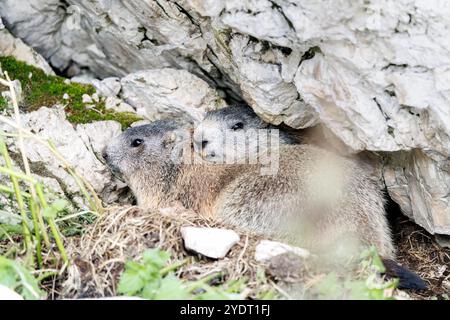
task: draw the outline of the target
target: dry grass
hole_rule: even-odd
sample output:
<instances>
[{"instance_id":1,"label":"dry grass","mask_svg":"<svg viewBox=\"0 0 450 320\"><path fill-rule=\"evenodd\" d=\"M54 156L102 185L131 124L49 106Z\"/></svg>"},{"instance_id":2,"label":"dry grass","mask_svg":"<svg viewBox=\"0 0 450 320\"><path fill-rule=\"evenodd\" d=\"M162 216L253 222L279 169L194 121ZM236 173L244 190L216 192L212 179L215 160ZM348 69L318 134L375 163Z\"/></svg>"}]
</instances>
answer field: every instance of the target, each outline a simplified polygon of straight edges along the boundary
<instances>
[{"instance_id":1,"label":"dry grass","mask_svg":"<svg viewBox=\"0 0 450 320\"><path fill-rule=\"evenodd\" d=\"M426 291L419 293L412 293L411 296L416 299L443 298L442 294L450 296L450 249L441 247L436 241L433 236L420 227L403 216L396 218L394 234L396 243L398 250L397 255L398 261L422 277L427 282L429 287Z\"/></svg>"},{"instance_id":2,"label":"dry grass","mask_svg":"<svg viewBox=\"0 0 450 320\"><path fill-rule=\"evenodd\" d=\"M180 230L184 226L227 227L217 222L201 217L193 211L187 210L179 206L163 209L158 212L147 212L133 206L117 207L107 208L104 214L93 224L88 226L83 236L68 238L66 245L67 251L74 262L66 271L62 279L48 283L47 288L51 298L67 298L104 297L116 295L118 282L126 261L130 259L138 259L145 250L151 248L159 248L171 252L173 261L190 260L177 271L177 275L183 279L196 280L220 271L224 276L219 283L229 280L247 278L248 282L245 298L257 298L261 291L276 290L281 297L290 298L290 293L286 291L285 283L276 281L277 276L270 273L271 265L263 266L254 259L255 246L260 239L256 236L241 234L241 240L223 260L213 260L187 252L184 248ZM421 293L407 292L412 299L443 298L442 294L448 294L450 290L445 285L450 280L450 249L442 249L428 233L402 216L395 224L394 234L398 252L398 261L419 275L429 283L429 290ZM315 273L305 269L301 279L294 279L293 283L304 283L306 289L322 278L323 274ZM263 284L258 277L258 272L263 270L268 274ZM279 273L281 268L276 268Z\"/></svg>"},{"instance_id":3,"label":"dry grass","mask_svg":"<svg viewBox=\"0 0 450 320\"><path fill-rule=\"evenodd\" d=\"M257 281L257 272L261 265L254 260L254 248L258 240L256 236L242 235L240 241L223 260L214 260L192 255L184 249L180 231L181 226L221 227L219 223L203 218L191 211L178 207L164 209L159 212L146 212L136 207L110 207L93 225L89 226L83 236L68 239L67 250L75 263L67 269L67 279L55 287L54 296L63 298L100 297L115 295L120 274L123 270L125 261L138 258L146 249L157 248L169 251L172 255L173 260L191 260L177 271L178 275L184 279L195 280L217 272L224 274L226 279L241 279L245 277L249 278L247 297L255 297L258 291L269 290L270 283L262 284Z\"/></svg>"}]
</instances>

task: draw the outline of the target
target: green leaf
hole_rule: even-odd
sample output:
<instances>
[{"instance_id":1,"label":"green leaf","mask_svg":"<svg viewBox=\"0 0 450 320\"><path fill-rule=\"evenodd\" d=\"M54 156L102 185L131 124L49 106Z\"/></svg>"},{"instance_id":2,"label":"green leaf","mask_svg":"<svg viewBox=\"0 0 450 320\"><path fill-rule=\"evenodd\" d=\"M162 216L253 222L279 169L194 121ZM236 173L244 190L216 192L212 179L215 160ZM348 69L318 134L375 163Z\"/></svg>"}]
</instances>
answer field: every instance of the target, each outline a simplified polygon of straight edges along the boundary
<instances>
[{"instance_id":1,"label":"green leaf","mask_svg":"<svg viewBox=\"0 0 450 320\"><path fill-rule=\"evenodd\" d=\"M146 283L140 295L141 297L146 299L153 300L155 296L156 295L160 285L159 280L160 279L158 279Z\"/></svg>"},{"instance_id":2,"label":"green leaf","mask_svg":"<svg viewBox=\"0 0 450 320\"><path fill-rule=\"evenodd\" d=\"M214 299L239 299L241 295L230 293L230 291L237 291L245 288L245 283L247 279L236 280L228 285L228 292L225 285L218 287L212 287L203 282L203 279L196 281L183 281L178 278L172 273L167 273L176 269L183 264L175 262L173 265L166 266L170 258L170 253L157 249L145 251L140 262L130 261L125 264L125 269L119 281L118 292L121 294L139 296L146 299L156 299L160 300L179 299L193 299L197 300ZM196 288L200 288L202 293L196 294L191 293Z\"/></svg>"},{"instance_id":3,"label":"green leaf","mask_svg":"<svg viewBox=\"0 0 450 320\"><path fill-rule=\"evenodd\" d=\"M195 296L195 300L240 300L241 298L239 294L228 293L228 292L221 290L221 288L217 288L205 285L203 288L206 291Z\"/></svg>"},{"instance_id":4,"label":"green leaf","mask_svg":"<svg viewBox=\"0 0 450 320\"><path fill-rule=\"evenodd\" d=\"M146 251L143 255L143 263L152 265L156 268L163 268L169 259L170 258L170 254L168 252L157 249L153 249Z\"/></svg>"},{"instance_id":5,"label":"green leaf","mask_svg":"<svg viewBox=\"0 0 450 320\"><path fill-rule=\"evenodd\" d=\"M0 269L0 284L1 284L9 288L13 288L15 285L17 281L16 276L12 269L8 267L4 267Z\"/></svg>"},{"instance_id":6,"label":"green leaf","mask_svg":"<svg viewBox=\"0 0 450 320\"><path fill-rule=\"evenodd\" d=\"M365 300L370 298L370 295L369 290L366 285L365 281L349 281L346 283L346 287L349 291L349 299L354 300Z\"/></svg>"},{"instance_id":7,"label":"green leaf","mask_svg":"<svg viewBox=\"0 0 450 320\"><path fill-rule=\"evenodd\" d=\"M159 289L153 299L158 300L183 300L192 299L191 295L187 291L180 280L173 274L170 274L161 281Z\"/></svg>"},{"instance_id":8,"label":"green leaf","mask_svg":"<svg viewBox=\"0 0 450 320\"><path fill-rule=\"evenodd\" d=\"M140 276L141 270L141 266L135 262L128 262L125 267L126 271L123 273L119 282L118 291L119 293L127 295L135 295L141 291L145 284L145 280Z\"/></svg>"},{"instance_id":9,"label":"green leaf","mask_svg":"<svg viewBox=\"0 0 450 320\"><path fill-rule=\"evenodd\" d=\"M0 284L1 284L15 291L21 295L25 299L31 299L29 300L39 299L43 297L44 293L40 290L36 279L30 274L28 270L21 266L18 262L10 260L4 257L0 256Z\"/></svg>"}]
</instances>

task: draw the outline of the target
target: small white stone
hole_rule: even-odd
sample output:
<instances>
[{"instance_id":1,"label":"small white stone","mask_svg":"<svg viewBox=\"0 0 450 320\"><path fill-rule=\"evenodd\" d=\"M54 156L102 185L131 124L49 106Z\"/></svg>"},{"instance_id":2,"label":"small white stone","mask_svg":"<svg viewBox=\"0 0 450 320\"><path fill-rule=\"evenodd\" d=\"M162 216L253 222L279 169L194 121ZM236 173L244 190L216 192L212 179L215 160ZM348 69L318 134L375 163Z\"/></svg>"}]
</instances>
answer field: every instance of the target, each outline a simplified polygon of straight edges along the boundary
<instances>
[{"instance_id":1,"label":"small white stone","mask_svg":"<svg viewBox=\"0 0 450 320\"><path fill-rule=\"evenodd\" d=\"M115 77L109 77L111 78L106 78L102 80L101 81L96 79L92 81L92 83L99 93L99 94L107 97L110 96L117 96L121 90L121 86L120 79Z\"/></svg>"},{"instance_id":2,"label":"small white stone","mask_svg":"<svg viewBox=\"0 0 450 320\"><path fill-rule=\"evenodd\" d=\"M64 82L66 84L71 84L71 80L69 79L65 79Z\"/></svg>"},{"instance_id":3,"label":"small white stone","mask_svg":"<svg viewBox=\"0 0 450 320\"><path fill-rule=\"evenodd\" d=\"M116 107L120 104L122 100L118 98L110 96L111 97L107 97L105 101L105 108L107 109L111 109L115 110Z\"/></svg>"},{"instance_id":4,"label":"small white stone","mask_svg":"<svg viewBox=\"0 0 450 320\"><path fill-rule=\"evenodd\" d=\"M289 253L293 253L303 258L307 258L310 256L310 252L308 250L301 248L292 246L279 242L267 240L263 240L255 247L255 259L259 262L267 261L276 256L282 254Z\"/></svg>"},{"instance_id":5,"label":"small white stone","mask_svg":"<svg viewBox=\"0 0 450 320\"><path fill-rule=\"evenodd\" d=\"M181 232L184 242L185 248L210 258L218 259L220 258L224 258L228 252L240 239L238 234L231 230L215 228L184 227L182 226Z\"/></svg>"},{"instance_id":6,"label":"small white stone","mask_svg":"<svg viewBox=\"0 0 450 320\"><path fill-rule=\"evenodd\" d=\"M96 102L98 103L99 101L99 97L98 93L94 93L92 96L92 99Z\"/></svg>"},{"instance_id":7,"label":"small white stone","mask_svg":"<svg viewBox=\"0 0 450 320\"><path fill-rule=\"evenodd\" d=\"M110 96L106 98L105 103L105 107L106 109L110 109L119 112L135 112L134 108L120 99L112 96Z\"/></svg>"},{"instance_id":8,"label":"small white stone","mask_svg":"<svg viewBox=\"0 0 450 320\"><path fill-rule=\"evenodd\" d=\"M82 102L85 103L92 103L93 101L92 97L87 94L83 94L82 97Z\"/></svg>"},{"instance_id":9,"label":"small white stone","mask_svg":"<svg viewBox=\"0 0 450 320\"><path fill-rule=\"evenodd\" d=\"M70 96L66 93L63 95L63 99L65 100L69 100Z\"/></svg>"},{"instance_id":10,"label":"small white stone","mask_svg":"<svg viewBox=\"0 0 450 320\"><path fill-rule=\"evenodd\" d=\"M14 291L2 285L0 285L0 300L24 300L23 297Z\"/></svg>"}]
</instances>

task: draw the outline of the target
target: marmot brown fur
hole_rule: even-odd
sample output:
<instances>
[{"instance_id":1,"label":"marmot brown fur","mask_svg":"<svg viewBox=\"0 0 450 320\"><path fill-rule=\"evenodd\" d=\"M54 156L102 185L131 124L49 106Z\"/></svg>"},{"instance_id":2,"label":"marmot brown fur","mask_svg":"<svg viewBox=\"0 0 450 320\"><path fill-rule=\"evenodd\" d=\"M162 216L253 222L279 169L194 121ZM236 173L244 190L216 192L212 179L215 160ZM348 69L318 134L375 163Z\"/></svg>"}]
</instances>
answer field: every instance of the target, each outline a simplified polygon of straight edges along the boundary
<instances>
[{"instance_id":1,"label":"marmot brown fur","mask_svg":"<svg viewBox=\"0 0 450 320\"><path fill-rule=\"evenodd\" d=\"M190 128L174 121L162 120L151 124L128 129L107 147L105 157L111 169L123 176L135 195L140 206L151 208L168 206L175 201L179 201L185 206L203 214L217 217L237 227L260 234L290 241L316 252L326 252L345 256L359 253L361 246L375 245L383 257L394 258L394 250L389 229L386 221L382 195L366 170L356 162L338 156L310 145L280 145L278 172L274 175L261 175L261 164L230 164L192 163L191 153Z\"/></svg>"},{"instance_id":2,"label":"marmot brown fur","mask_svg":"<svg viewBox=\"0 0 450 320\"><path fill-rule=\"evenodd\" d=\"M161 120L148 125L130 128L112 141L104 152L104 156L110 168L125 179L143 208L159 208L169 206L176 201L204 215L215 216L239 228L290 242L305 247L325 258L322 262L345 263L352 257L358 257L362 247L375 245L386 266L386 274L400 278L399 288L422 290L426 288L425 282L412 272L394 262L395 252L385 214L382 194L365 167L357 161L340 157L314 146L282 143L276 151L279 156L278 171L273 175L261 175L261 163L251 164L219 164L207 162L197 163L191 139L192 129L189 125L167 120Z\"/></svg>"}]
</instances>

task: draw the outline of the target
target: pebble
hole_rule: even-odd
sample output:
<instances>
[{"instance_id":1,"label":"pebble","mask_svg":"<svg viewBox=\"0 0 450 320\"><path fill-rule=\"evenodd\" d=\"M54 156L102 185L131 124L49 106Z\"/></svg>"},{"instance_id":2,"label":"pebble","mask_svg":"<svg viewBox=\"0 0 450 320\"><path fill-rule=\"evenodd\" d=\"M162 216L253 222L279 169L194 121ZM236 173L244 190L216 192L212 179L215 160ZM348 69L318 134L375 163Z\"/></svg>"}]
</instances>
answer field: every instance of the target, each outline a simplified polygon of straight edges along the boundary
<instances>
[{"instance_id":1,"label":"pebble","mask_svg":"<svg viewBox=\"0 0 450 320\"><path fill-rule=\"evenodd\" d=\"M224 258L229 251L235 244L239 242L240 237L237 233L231 230L216 228L185 227L182 227L181 232L184 242L185 248L189 250L210 258L217 259Z\"/></svg>"}]
</instances>

